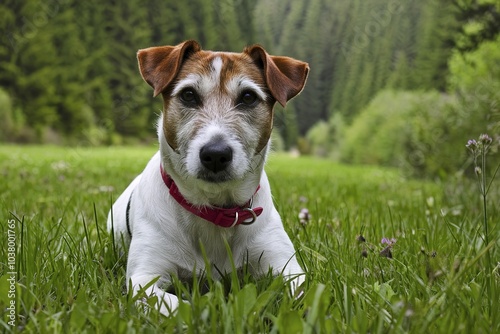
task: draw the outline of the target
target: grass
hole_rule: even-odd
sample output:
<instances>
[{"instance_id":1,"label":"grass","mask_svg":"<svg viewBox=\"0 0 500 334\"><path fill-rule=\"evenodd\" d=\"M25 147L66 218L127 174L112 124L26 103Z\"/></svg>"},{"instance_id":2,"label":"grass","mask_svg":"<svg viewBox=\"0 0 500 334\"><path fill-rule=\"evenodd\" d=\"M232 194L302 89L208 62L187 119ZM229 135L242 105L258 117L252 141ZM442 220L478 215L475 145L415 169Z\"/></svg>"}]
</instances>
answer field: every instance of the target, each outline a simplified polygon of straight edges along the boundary
<instances>
[{"instance_id":1,"label":"grass","mask_svg":"<svg viewBox=\"0 0 500 334\"><path fill-rule=\"evenodd\" d=\"M484 243L481 200L475 183L464 179L451 180L445 183L417 181L403 178L397 171L373 167L345 166L323 160L276 155L271 158L266 169L270 178L276 205L308 275L303 298L297 300L289 296L282 279L268 276L260 279L231 276L221 282L208 281L209 293L201 293L195 281L191 286L176 285L176 292L191 303L181 305L175 317L166 318L153 311L147 314L134 307L134 298L126 292L125 259L116 252L106 231L106 216L112 201L141 170L155 151L155 147L77 148L0 146L0 173L2 177L0 228L2 239L0 253L0 327L4 332L65 333L178 332L249 333L260 332L283 333L329 333L333 332L386 333L500 333L499 216L499 187L491 186L488 203L490 245ZM303 207L309 209L310 219L305 226L299 222L298 214ZM15 233L14 262L9 256L9 233ZM494 264L491 271L485 270L487 250ZM16 308L13 327L9 317L12 300ZM382 238L397 239L389 244L381 244ZM9 279L14 271L15 282Z\"/></svg>"}]
</instances>

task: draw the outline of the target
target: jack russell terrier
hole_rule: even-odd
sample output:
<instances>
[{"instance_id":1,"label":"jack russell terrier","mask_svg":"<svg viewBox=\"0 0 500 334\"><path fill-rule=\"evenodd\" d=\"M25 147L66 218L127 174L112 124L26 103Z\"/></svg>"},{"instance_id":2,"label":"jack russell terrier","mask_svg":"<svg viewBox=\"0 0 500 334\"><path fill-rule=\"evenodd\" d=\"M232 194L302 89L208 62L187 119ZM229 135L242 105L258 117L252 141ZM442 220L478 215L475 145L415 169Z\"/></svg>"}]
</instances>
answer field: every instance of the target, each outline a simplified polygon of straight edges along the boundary
<instances>
[{"instance_id":1,"label":"jack russell terrier","mask_svg":"<svg viewBox=\"0 0 500 334\"><path fill-rule=\"evenodd\" d=\"M282 105L302 91L309 71L308 64L288 57L270 56L259 44L248 47L241 53L203 51L196 41L187 41L178 45L155 47L139 50L137 54L140 72L143 78L154 90L154 96L161 94L163 98L163 112L158 122L159 150L113 205L108 217L107 225L117 245L128 249L127 280L136 295L143 292L148 296L157 296L159 312L169 316L179 305L179 297L164 290L172 283L172 276L189 282L195 269L201 275L211 272L214 279L221 279L220 274L246 265L252 275L259 276L271 270L276 275L281 274L290 280L292 291L304 281L304 272L297 261L293 244L284 230L280 216L274 206L267 177L263 169L270 145L270 137L273 126L273 107L276 101ZM208 262L213 268L206 268Z\"/></svg>"}]
</instances>

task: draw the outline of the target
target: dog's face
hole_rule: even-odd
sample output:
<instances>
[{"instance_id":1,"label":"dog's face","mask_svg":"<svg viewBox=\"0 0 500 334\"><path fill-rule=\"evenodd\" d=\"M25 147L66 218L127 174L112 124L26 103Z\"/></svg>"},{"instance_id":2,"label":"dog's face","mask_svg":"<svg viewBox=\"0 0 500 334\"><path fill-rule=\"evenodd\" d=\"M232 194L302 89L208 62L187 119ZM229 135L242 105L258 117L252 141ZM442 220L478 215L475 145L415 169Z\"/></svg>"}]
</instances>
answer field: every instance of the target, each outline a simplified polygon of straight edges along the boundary
<instances>
[{"instance_id":1,"label":"dog's face","mask_svg":"<svg viewBox=\"0 0 500 334\"><path fill-rule=\"evenodd\" d=\"M261 152L268 142L272 127L272 106L274 102L266 86L262 73L246 54L223 54L201 51L190 56L183 64L171 89L163 93L164 101L163 130L169 145L178 153L183 161L188 175L204 181L218 183L242 178L249 168L252 157Z\"/></svg>"},{"instance_id":2,"label":"dog's face","mask_svg":"<svg viewBox=\"0 0 500 334\"><path fill-rule=\"evenodd\" d=\"M168 145L173 152L170 158L176 173L184 180L197 180L207 186L245 179L249 173L256 173L253 160L263 161L267 148L273 125L273 107L276 101L283 105L302 90L309 70L307 64L287 57L274 57L269 55L259 46L248 47L241 53L203 51L195 41L188 41L176 46L154 47L138 51L139 68L143 77L154 89L154 95L162 94L164 101L164 109L161 129Z\"/></svg>"}]
</instances>

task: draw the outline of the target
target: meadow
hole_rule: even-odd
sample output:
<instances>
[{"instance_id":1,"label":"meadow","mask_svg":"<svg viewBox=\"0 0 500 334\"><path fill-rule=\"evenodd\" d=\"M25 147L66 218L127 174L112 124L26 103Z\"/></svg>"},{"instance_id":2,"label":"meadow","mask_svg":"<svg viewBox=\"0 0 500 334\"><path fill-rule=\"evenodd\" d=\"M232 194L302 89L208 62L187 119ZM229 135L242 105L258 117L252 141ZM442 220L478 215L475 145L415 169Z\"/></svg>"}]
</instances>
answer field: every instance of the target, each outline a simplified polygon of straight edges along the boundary
<instances>
[{"instance_id":1,"label":"meadow","mask_svg":"<svg viewBox=\"0 0 500 334\"><path fill-rule=\"evenodd\" d=\"M56 333L309 333L500 333L500 254L498 243L500 234L498 181L492 185L487 201L489 244L485 243L482 202L476 181L457 176L446 181L425 181L405 178L398 170L375 167L339 165L327 160L304 157L296 158L283 154L272 154L266 168L277 208L297 250L299 259L308 274L301 298L291 297L282 278L268 276L258 279L247 276L228 275L220 282L208 281L209 291L201 294L198 281L189 286L176 283L176 293L190 302L181 305L176 315L168 318L153 311L147 313L135 307L135 299L126 291L125 258L114 247L106 231L106 219L111 203L143 168L156 149L153 145L146 147L71 148L44 146L0 146L0 235L0 327L2 332Z\"/></svg>"}]
</instances>

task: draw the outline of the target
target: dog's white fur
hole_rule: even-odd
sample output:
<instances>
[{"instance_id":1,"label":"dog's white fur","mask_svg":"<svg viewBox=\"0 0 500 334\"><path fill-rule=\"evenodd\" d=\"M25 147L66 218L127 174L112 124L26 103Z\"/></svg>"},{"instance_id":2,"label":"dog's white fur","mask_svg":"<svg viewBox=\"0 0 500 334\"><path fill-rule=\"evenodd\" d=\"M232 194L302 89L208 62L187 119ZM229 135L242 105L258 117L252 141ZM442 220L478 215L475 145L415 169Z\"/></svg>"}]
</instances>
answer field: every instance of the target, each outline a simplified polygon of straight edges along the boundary
<instances>
[{"instance_id":1,"label":"dog's white fur","mask_svg":"<svg viewBox=\"0 0 500 334\"><path fill-rule=\"evenodd\" d=\"M273 204L269 183L263 168L269 148L269 140L263 148L258 148L260 135L264 131L260 122L252 122L252 118L237 109L235 102L242 91L252 91L259 101L250 112L261 113L272 113L272 104L263 102L272 97L273 89L243 73L222 74L226 53L211 53L204 51L211 56L208 66L209 71L189 73L172 81L165 102L165 113L175 113L183 120L176 124L174 137L176 144L169 143L165 132L170 130L169 124L164 124L165 116L160 117L158 124L159 152L154 155L142 173L131 183L114 204L108 218L108 230L113 231L116 243L128 249L127 278L136 294L154 280L159 279L144 291L147 296L157 295L159 302L158 307L161 312L167 315L174 311L179 303L178 297L161 289L172 282L172 275L189 282L194 269L201 275L210 272L214 279L219 279L219 273L227 273L246 264L253 275L258 276L267 273L271 268L274 274L282 274L291 279L292 290L304 281L304 272L297 261L294 247L284 229L279 215ZM190 202L198 206L222 206L247 203L253 195L252 207L263 207L263 212L252 225L239 225L229 228L220 227L206 221L181 207L170 194L160 175L160 163L176 183L183 196ZM208 174L200 160L200 149L207 143L220 140L231 148L233 155L230 165L216 181L205 178ZM179 96L185 88L195 89L203 104L196 110L184 106ZM158 91L157 84L148 75L145 61L139 60L143 77ZM126 222L126 209L130 199L129 221L132 238L128 234ZM207 271L203 251L212 268ZM303 82L308 72L307 64L301 63L305 70ZM234 264L230 260L226 243L230 248Z\"/></svg>"}]
</instances>

